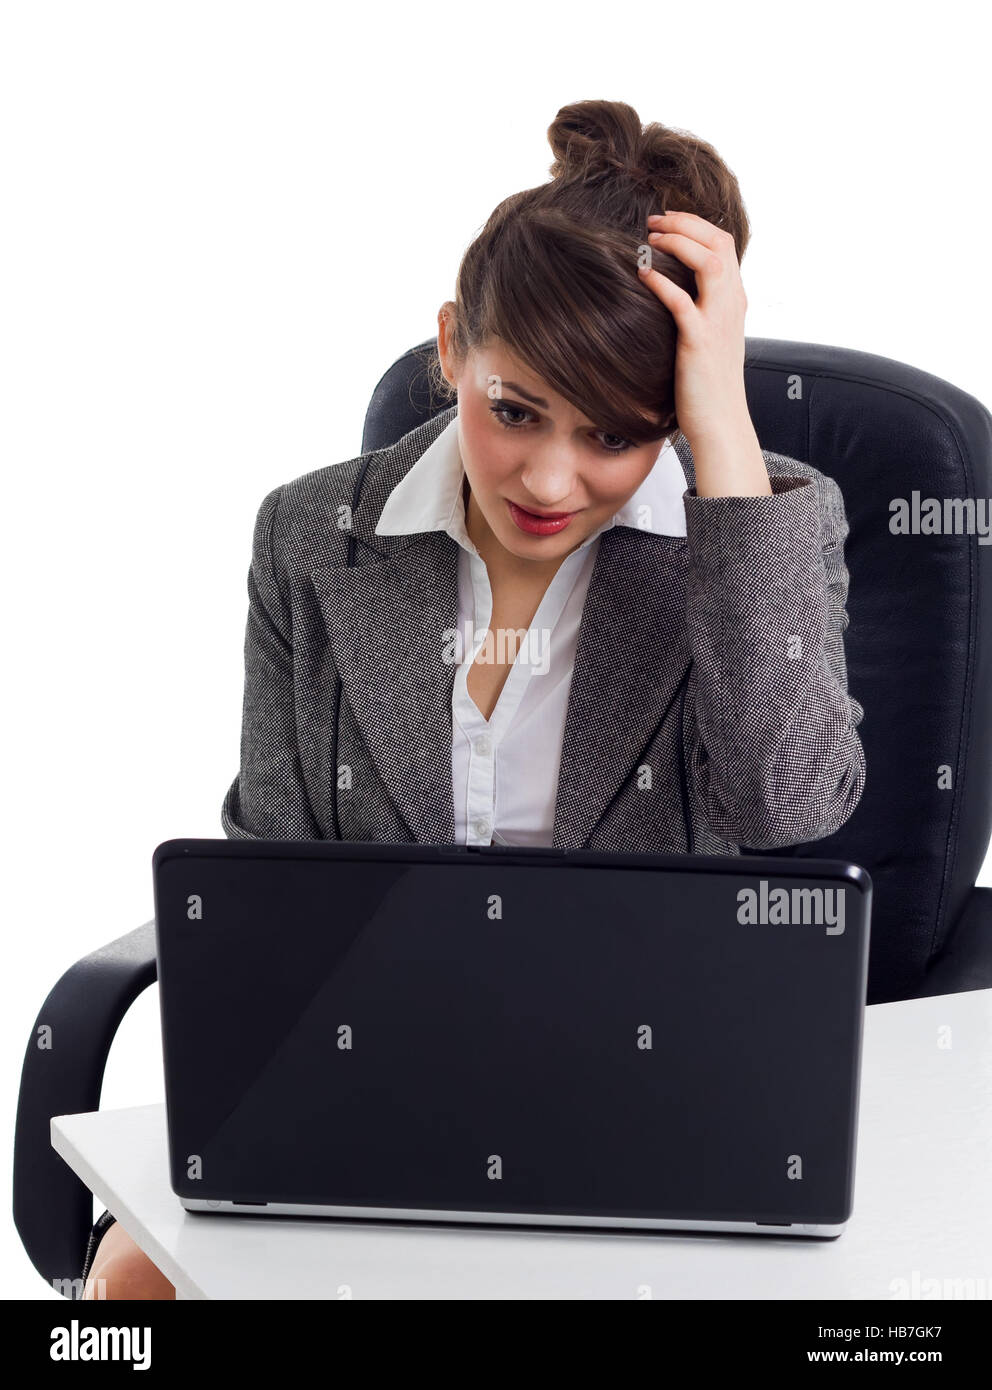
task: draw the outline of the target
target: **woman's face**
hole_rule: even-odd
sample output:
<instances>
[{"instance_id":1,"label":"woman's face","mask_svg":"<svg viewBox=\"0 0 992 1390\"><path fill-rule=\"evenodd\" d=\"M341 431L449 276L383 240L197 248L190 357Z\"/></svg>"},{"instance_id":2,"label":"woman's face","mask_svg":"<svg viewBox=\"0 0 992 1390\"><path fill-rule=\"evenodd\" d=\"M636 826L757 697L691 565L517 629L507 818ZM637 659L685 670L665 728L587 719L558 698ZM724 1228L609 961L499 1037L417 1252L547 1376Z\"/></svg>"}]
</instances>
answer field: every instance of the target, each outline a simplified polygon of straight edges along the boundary
<instances>
[{"instance_id":1,"label":"woman's face","mask_svg":"<svg viewBox=\"0 0 992 1390\"><path fill-rule=\"evenodd\" d=\"M439 354L446 379L458 389L459 445L471 493L466 527L481 554L490 533L506 551L520 559L541 563L560 561L623 506L649 474L665 441L635 446L602 430L521 363L507 348L498 343L470 352L461 370L453 369L447 349L447 324L439 321Z\"/></svg>"}]
</instances>

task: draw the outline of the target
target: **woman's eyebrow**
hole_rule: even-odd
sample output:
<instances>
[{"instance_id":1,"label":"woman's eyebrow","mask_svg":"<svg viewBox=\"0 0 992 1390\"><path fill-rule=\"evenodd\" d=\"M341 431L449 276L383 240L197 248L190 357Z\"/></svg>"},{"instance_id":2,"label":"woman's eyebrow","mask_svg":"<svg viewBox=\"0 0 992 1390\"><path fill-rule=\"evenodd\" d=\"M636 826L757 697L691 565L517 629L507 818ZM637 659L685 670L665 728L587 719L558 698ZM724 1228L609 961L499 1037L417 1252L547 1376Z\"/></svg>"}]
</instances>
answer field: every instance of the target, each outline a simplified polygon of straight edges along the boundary
<instances>
[{"instance_id":1,"label":"woman's eyebrow","mask_svg":"<svg viewBox=\"0 0 992 1390\"><path fill-rule=\"evenodd\" d=\"M540 397L532 395L514 382L505 381L501 384L506 388L515 391L531 403L545 409L549 409L547 400Z\"/></svg>"}]
</instances>

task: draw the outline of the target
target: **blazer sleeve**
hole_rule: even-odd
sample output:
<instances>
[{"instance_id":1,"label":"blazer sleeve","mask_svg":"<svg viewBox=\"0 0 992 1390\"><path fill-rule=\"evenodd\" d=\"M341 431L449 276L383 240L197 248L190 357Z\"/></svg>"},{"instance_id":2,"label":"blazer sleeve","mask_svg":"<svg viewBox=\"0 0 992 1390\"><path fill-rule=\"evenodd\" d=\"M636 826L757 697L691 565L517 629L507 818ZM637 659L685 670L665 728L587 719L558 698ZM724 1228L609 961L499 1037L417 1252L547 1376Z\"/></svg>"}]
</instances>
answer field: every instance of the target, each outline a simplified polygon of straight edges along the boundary
<instances>
[{"instance_id":1,"label":"blazer sleeve","mask_svg":"<svg viewBox=\"0 0 992 1390\"><path fill-rule=\"evenodd\" d=\"M712 829L732 842L759 850L823 839L839 829L856 808L866 782L865 758L857 730L865 711L848 693L843 634L849 621L845 606L849 580L842 547L849 528L837 482L812 469L813 477L770 475L772 496L699 498L694 487L684 494L687 524L687 621L693 659L687 693L687 756L694 795Z\"/></svg>"},{"instance_id":2,"label":"blazer sleeve","mask_svg":"<svg viewBox=\"0 0 992 1390\"><path fill-rule=\"evenodd\" d=\"M273 537L283 484L264 497L254 527L251 563L247 582L249 603L244 650L244 687L240 770L227 791L221 810L221 822L226 837L234 839L321 839L307 794L298 752L295 710L291 607L282 592L277 575Z\"/></svg>"}]
</instances>

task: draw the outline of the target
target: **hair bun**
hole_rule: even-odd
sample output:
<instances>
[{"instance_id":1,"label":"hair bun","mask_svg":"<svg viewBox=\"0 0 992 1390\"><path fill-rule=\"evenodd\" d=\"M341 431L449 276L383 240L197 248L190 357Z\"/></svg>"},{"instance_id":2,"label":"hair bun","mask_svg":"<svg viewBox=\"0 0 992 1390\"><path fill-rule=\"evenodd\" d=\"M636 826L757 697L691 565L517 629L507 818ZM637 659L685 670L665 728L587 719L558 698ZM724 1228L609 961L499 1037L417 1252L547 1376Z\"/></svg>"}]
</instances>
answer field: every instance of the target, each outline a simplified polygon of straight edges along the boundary
<instances>
[{"instance_id":1,"label":"hair bun","mask_svg":"<svg viewBox=\"0 0 992 1390\"><path fill-rule=\"evenodd\" d=\"M550 172L554 178L589 177L601 172L614 171L645 173L639 166L642 143L642 124L635 110L626 103L601 100L589 100L570 104L560 109L548 130L548 138L554 157Z\"/></svg>"},{"instance_id":2,"label":"hair bun","mask_svg":"<svg viewBox=\"0 0 992 1390\"><path fill-rule=\"evenodd\" d=\"M554 159L550 169L554 181L596 191L590 207L599 206L608 221L622 201L639 206L645 198L669 210L689 210L729 231L734 237L739 262L748 244L750 228L737 180L714 147L691 132L654 122L643 126L636 111L624 102L591 99L562 107L547 132Z\"/></svg>"}]
</instances>

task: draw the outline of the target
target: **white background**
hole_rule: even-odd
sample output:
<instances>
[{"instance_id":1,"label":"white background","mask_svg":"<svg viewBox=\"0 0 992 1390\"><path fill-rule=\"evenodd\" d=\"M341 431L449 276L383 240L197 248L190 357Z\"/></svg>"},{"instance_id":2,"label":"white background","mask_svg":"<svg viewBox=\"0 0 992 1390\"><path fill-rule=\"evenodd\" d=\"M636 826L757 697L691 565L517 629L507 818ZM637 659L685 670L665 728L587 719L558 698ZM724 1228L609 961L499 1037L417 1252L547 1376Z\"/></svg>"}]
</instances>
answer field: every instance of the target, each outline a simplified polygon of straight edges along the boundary
<instances>
[{"instance_id":1,"label":"white background","mask_svg":"<svg viewBox=\"0 0 992 1390\"><path fill-rule=\"evenodd\" d=\"M990 403L988 55L963 4L701 5L361 5L356 13L332 3L26 1L0 5L0 315L5 697L3 828L5 929L2 1088L6 1190L17 1083L28 1033L49 987L72 961L152 917L151 851L172 836L221 837L220 802L239 765L246 585L253 522L262 497L280 482L359 453L363 420L373 385L396 356L432 334L464 249L500 199L548 177L547 127L563 103L604 96L712 142L739 178L754 232L742 269L749 300L747 334L858 348L924 368ZM156 990L131 1010L112 1053L102 1103L113 1108L162 1098ZM0 1297L46 1297L7 1217L1 1230Z\"/></svg>"}]
</instances>

